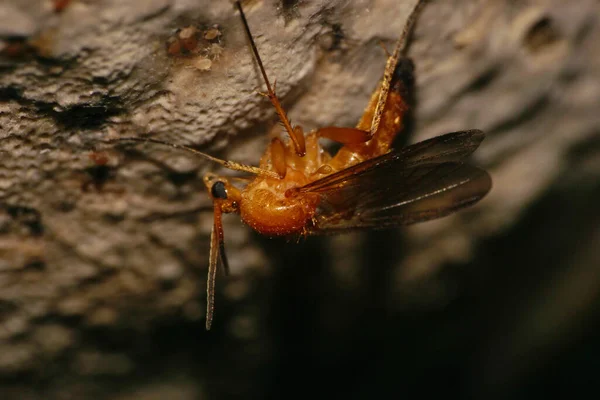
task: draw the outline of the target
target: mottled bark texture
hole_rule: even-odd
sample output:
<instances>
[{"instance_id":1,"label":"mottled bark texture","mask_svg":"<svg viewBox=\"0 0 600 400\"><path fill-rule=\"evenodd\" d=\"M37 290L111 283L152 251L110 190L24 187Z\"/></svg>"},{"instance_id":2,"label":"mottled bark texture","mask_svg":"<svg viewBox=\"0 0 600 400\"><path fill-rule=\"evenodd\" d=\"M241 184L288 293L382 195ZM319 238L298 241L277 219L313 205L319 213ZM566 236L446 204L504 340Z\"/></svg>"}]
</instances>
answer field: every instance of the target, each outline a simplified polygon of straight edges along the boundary
<instances>
[{"instance_id":1,"label":"mottled bark texture","mask_svg":"<svg viewBox=\"0 0 600 400\"><path fill-rule=\"evenodd\" d=\"M269 102L255 92L265 89L231 1L197 0L7 0L0 4L0 395L4 399L101 398L136 399L258 397L310 394L311 382L323 384L323 391L357 399L374 392L388 395L437 380L442 376L456 384L456 393L473 390L483 398L517 389L544 358L584 331L578 328L599 295L598 245L600 61L599 2L591 0L441 0L428 3L418 22L409 51L416 64L417 86L415 117L406 141L416 141L454 130L477 128L489 133L473 161L491 171L495 188L479 205L449 218L401 230L310 239L299 244L259 238L234 217L226 218L225 235L233 275L219 278L215 325L210 334L203 331L205 277L212 209L200 176L215 166L176 151L155 146L107 146L98 141L121 136L144 136L195 146L220 157L256 164L276 120ZM267 70L293 121L307 130L326 125L354 126L383 71L386 55L380 44L392 48L414 0L256 0L245 3L250 25Z\"/></svg>"}]
</instances>

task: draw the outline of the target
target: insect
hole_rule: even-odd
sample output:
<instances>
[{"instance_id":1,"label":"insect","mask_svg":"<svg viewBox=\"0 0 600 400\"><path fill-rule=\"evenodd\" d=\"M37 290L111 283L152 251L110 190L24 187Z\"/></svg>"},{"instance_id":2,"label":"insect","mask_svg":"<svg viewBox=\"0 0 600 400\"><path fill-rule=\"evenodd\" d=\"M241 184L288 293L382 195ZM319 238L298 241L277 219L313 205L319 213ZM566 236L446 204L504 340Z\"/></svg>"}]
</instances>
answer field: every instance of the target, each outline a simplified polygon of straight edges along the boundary
<instances>
[{"instance_id":1,"label":"insect","mask_svg":"<svg viewBox=\"0 0 600 400\"><path fill-rule=\"evenodd\" d=\"M184 150L233 170L249 173L255 176L245 187L234 186L229 179L210 173L205 175L204 182L214 205L214 222L211 235L207 288L206 330L210 329L213 320L216 270L220 259L226 274L229 269L224 247L223 213L237 213L245 223L261 234L269 236L302 236L344 232L352 230L389 228L439 218L475 203L485 196L491 188L491 179L486 171L465 163L464 159L476 149L484 138L484 133L478 130L469 130L445 134L398 150L392 149L392 142L401 128L408 109L407 98L413 84L413 63L402 55L407 37L424 2L419 0L413 9L392 54L388 58L380 85L373 94L356 128L327 127L305 134L300 126L292 126L270 82L251 34L246 17L239 1L235 2L267 89L263 95L270 100L289 137L287 142L278 137L272 139L257 167L219 159L186 146L151 139L130 137L108 140L107 142L126 141L149 142ZM333 155L324 150L319 142L319 138L327 138L341 144L341 148Z\"/></svg>"}]
</instances>

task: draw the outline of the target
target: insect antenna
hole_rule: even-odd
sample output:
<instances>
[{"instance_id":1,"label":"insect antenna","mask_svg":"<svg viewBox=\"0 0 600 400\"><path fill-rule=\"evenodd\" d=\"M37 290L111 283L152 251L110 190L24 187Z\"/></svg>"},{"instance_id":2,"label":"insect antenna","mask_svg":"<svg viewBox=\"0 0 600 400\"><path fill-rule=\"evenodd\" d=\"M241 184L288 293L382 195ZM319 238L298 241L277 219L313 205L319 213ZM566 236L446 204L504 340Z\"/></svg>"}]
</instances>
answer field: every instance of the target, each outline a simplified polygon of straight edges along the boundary
<instances>
[{"instance_id":1,"label":"insect antenna","mask_svg":"<svg viewBox=\"0 0 600 400\"><path fill-rule=\"evenodd\" d=\"M235 3L240 13L246 33L252 48L253 53L267 87L267 93L263 95L269 98L275 109L281 121L292 141L296 152L300 156L305 156L305 150L304 135L301 128L297 126L293 128L278 98L275 93L274 86L272 88L252 35L245 15L242 8L240 1L236 1Z\"/></svg>"},{"instance_id":2,"label":"insect antenna","mask_svg":"<svg viewBox=\"0 0 600 400\"><path fill-rule=\"evenodd\" d=\"M229 266L224 247L224 236L222 222L222 212L219 204L215 201L214 212L214 222L211 233L211 238L209 264L207 282L207 301L206 320L205 324L206 330L210 330L212 323L214 314L215 294L215 285L217 265L218 261L220 260L223 266L225 274L229 276Z\"/></svg>"},{"instance_id":3,"label":"insect antenna","mask_svg":"<svg viewBox=\"0 0 600 400\"><path fill-rule=\"evenodd\" d=\"M396 43L393 53L388 57L385 68L380 89L378 102L374 114L371 126L370 133L371 136L377 133L389 91L392 77L400 56L401 52L405 49L408 38L413 29L413 27L420 12L427 1L428 0L418 0L411 12L405 25L401 35Z\"/></svg>"},{"instance_id":4,"label":"insect antenna","mask_svg":"<svg viewBox=\"0 0 600 400\"><path fill-rule=\"evenodd\" d=\"M122 138L102 140L103 143L113 143L129 141L147 143L152 143L171 147L179 150L183 150L210 161L221 165L224 167L232 170L246 172L258 175L279 179L279 176L276 172L263 169L256 167L243 164L232 161L224 160L211 156L188 146L171 143L155 139L149 138L124 137Z\"/></svg>"},{"instance_id":5,"label":"insect antenna","mask_svg":"<svg viewBox=\"0 0 600 400\"><path fill-rule=\"evenodd\" d=\"M210 330L212 323L214 312L215 288L216 272L220 249L219 237L219 233L218 229L220 221L220 210L216 206L215 209L214 224L211 233L209 264L207 282L207 301L206 320L205 324L206 330Z\"/></svg>"}]
</instances>

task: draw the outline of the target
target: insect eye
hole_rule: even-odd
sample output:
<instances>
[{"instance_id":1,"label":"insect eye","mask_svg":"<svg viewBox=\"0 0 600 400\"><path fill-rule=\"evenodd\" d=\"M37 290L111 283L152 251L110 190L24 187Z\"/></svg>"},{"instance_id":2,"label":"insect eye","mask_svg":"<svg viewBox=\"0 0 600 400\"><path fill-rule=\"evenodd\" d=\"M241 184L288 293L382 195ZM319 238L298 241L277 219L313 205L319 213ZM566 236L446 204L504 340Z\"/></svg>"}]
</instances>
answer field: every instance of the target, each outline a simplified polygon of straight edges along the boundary
<instances>
[{"instance_id":1,"label":"insect eye","mask_svg":"<svg viewBox=\"0 0 600 400\"><path fill-rule=\"evenodd\" d=\"M222 181L217 181L211 188L211 194L213 198L220 199L227 199L227 193L225 185Z\"/></svg>"}]
</instances>

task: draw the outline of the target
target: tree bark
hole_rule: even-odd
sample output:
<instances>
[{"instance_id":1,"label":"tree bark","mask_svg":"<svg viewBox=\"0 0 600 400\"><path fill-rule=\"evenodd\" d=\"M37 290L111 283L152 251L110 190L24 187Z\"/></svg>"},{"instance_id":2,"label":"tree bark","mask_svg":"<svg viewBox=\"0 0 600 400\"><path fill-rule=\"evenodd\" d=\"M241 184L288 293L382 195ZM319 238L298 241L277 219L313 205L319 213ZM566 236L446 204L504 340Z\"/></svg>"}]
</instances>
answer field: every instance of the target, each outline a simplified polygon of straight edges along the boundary
<instances>
[{"instance_id":1,"label":"tree bark","mask_svg":"<svg viewBox=\"0 0 600 400\"><path fill-rule=\"evenodd\" d=\"M297 357L291 337L324 347L321 360L338 360L336 354L350 354L359 336L386 332L389 315L426 314L460 300L464 281L491 270L498 239L524 231L532 208L552 192L561 199L552 210L536 215L533 224L567 211L572 193L599 201L600 60L598 2L479 0L429 2L418 20L407 54L415 61L417 82L414 124L403 139L411 143L451 131L478 128L488 135L472 161L490 171L495 187L479 205L444 219L401 230L310 239L298 245L260 239L234 217L225 218L226 244L232 270L231 277L219 276L214 332L203 332L205 278L212 214L201 176L216 166L176 150L150 145L107 146L102 140L126 136L148 137L196 147L218 157L256 165L277 122L273 108L258 92L265 89L237 13L230 1L183 0L93 1L9 0L0 5L0 368L2 398L161 398L195 399L204 394L257 396L276 389L264 378L287 350ZM262 60L292 120L306 131L328 125L355 126L383 72L386 55L380 44L391 49L414 2L393 0L301 1L250 1L244 5ZM590 298L571 306L586 311L600 290L600 279L583 266L593 266L594 201L583 201L566 233L582 239L580 251L561 266L580 256L580 273L568 282L589 284ZM479 294L498 284L483 279L472 284ZM521 343L518 337L505 346L518 350ZM560 231L558 223L548 225L547 233ZM548 320L568 318L549 313Z\"/></svg>"}]
</instances>

